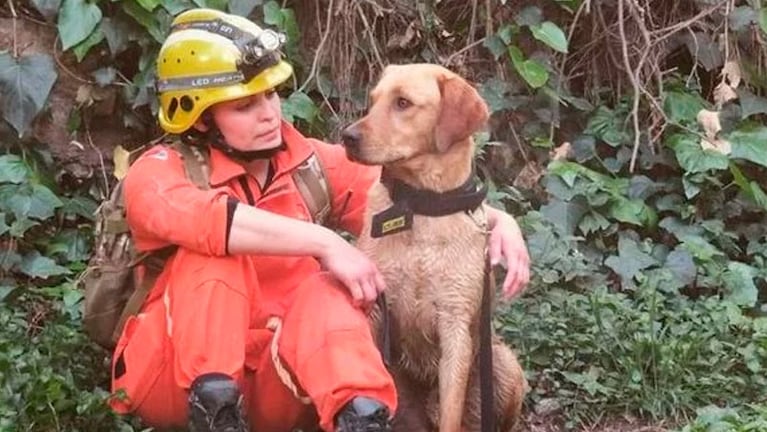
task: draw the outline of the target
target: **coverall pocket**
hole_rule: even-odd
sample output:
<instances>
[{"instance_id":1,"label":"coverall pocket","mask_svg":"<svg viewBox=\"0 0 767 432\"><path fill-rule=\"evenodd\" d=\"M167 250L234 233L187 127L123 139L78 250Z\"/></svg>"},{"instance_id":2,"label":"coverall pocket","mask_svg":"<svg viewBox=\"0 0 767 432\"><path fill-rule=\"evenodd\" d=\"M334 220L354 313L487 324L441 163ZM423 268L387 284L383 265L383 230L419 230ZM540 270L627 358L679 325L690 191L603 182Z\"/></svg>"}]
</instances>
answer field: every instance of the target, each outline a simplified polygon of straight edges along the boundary
<instances>
[{"instance_id":1,"label":"coverall pocket","mask_svg":"<svg viewBox=\"0 0 767 432\"><path fill-rule=\"evenodd\" d=\"M164 331L165 327L162 314L149 315L143 314L139 316L132 316L126 321L125 328L116 348L112 366L112 384L113 396L110 404L115 411L122 414L133 412L138 408L153 389L165 367L166 361L164 337L166 337Z\"/></svg>"}]
</instances>

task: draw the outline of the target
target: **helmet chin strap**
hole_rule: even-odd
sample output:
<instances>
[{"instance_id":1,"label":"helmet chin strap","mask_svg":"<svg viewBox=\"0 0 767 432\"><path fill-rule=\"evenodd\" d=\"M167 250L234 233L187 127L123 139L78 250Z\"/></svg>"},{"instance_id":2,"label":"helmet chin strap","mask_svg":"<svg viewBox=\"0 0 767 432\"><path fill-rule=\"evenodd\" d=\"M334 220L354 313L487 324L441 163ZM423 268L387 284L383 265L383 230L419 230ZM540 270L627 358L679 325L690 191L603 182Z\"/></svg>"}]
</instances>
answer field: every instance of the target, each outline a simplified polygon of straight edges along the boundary
<instances>
[{"instance_id":1,"label":"helmet chin strap","mask_svg":"<svg viewBox=\"0 0 767 432\"><path fill-rule=\"evenodd\" d=\"M250 162L256 160L261 160L270 159L279 152L286 149L286 145L283 140L279 145L269 149L265 149L244 151L235 148L228 144L215 123L206 112L203 116L203 121L208 126L208 130L205 134L205 138L209 142L211 146L223 152L231 158L246 162Z\"/></svg>"},{"instance_id":2,"label":"helmet chin strap","mask_svg":"<svg viewBox=\"0 0 767 432\"><path fill-rule=\"evenodd\" d=\"M250 162L255 160L270 159L275 155L286 148L284 141L283 141L277 146L269 149L253 150L245 151L236 149L227 143L217 127L212 127L207 135L208 140L211 146L223 152L234 159L240 160L246 162Z\"/></svg>"}]
</instances>

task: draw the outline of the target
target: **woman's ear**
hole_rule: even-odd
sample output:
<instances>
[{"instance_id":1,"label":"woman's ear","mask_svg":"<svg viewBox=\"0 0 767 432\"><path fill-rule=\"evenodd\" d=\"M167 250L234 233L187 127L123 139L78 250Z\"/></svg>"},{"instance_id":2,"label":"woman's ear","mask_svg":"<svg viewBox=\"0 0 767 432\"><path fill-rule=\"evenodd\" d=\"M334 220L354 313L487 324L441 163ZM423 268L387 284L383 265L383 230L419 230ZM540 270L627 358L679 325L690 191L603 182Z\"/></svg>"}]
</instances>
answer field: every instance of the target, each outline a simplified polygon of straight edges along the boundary
<instances>
[{"instance_id":1,"label":"woman's ear","mask_svg":"<svg viewBox=\"0 0 767 432\"><path fill-rule=\"evenodd\" d=\"M201 114L193 125L195 129L201 132L207 132L210 128L210 124L213 123L213 116L208 109Z\"/></svg>"},{"instance_id":2,"label":"woman's ear","mask_svg":"<svg viewBox=\"0 0 767 432\"><path fill-rule=\"evenodd\" d=\"M194 124L193 127L197 130L201 132L206 132L210 129L209 128L208 124L200 116Z\"/></svg>"}]
</instances>

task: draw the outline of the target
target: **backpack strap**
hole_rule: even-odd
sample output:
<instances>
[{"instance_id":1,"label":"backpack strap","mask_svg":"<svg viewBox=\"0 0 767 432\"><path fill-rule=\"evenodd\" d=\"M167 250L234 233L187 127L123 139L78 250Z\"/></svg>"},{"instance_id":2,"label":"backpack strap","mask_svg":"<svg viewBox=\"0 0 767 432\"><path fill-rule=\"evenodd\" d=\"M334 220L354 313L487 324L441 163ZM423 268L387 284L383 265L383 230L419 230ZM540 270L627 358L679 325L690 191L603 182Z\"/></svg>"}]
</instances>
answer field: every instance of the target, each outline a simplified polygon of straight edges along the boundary
<instances>
[{"instance_id":1,"label":"backpack strap","mask_svg":"<svg viewBox=\"0 0 767 432\"><path fill-rule=\"evenodd\" d=\"M211 189L209 183L210 175L209 152L207 149L202 149L196 146L185 144L177 140L170 144L171 148L175 149L181 156L184 163L185 171L188 178L199 188L205 190Z\"/></svg>"},{"instance_id":2,"label":"backpack strap","mask_svg":"<svg viewBox=\"0 0 767 432\"><path fill-rule=\"evenodd\" d=\"M125 323L129 317L138 313L164 267L165 262L176 251L176 246L140 255L135 263L143 262L145 270L141 278L137 278L134 269L134 283L135 289L126 302L112 337L113 343L116 344L121 334ZM210 190L209 180L210 176L209 163L209 153L197 147L185 144L179 141L174 141L168 145L180 154L184 163L186 177L199 188L205 190ZM124 217L118 221L110 221L113 225L111 229L117 231L124 227L124 232L128 231L127 222Z\"/></svg>"},{"instance_id":3,"label":"backpack strap","mask_svg":"<svg viewBox=\"0 0 767 432\"><path fill-rule=\"evenodd\" d=\"M329 222L328 218L331 212L331 192L329 182L327 178L320 158L315 152L304 162L296 169L292 176L295 183L312 217L314 223L325 225Z\"/></svg>"}]
</instances>

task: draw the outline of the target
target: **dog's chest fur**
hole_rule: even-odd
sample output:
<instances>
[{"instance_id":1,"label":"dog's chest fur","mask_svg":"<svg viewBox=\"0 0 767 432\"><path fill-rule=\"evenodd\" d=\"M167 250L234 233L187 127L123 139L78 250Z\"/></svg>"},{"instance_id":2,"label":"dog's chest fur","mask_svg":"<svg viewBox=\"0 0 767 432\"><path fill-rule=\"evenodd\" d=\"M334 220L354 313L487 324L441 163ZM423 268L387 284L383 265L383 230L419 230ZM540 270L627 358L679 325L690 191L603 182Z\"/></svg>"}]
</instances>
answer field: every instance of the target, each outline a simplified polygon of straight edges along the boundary
<instances>
[{"instance_id":1,"label":"dog's chest fur","mask_svg":"<svg viewBox=\"0 0 767 432\"><path fill-rule=\"evenodd\" d=\"M392 206L386 187L378 183L370 190L364 228L358 242L359 248L373 259L386 280L386 296L392 318L393 334L399 336L393 343L394 360L416 377L425 380L435 380L440 356L438 326L441 321L463 317L474 323L479 313L483 282L486 236L486 224L484 211L480 209L470 215L464 212L441 217L413 216L412 229L378 238L370 237L372 216Z\"/></svg>"}]
</instances>

